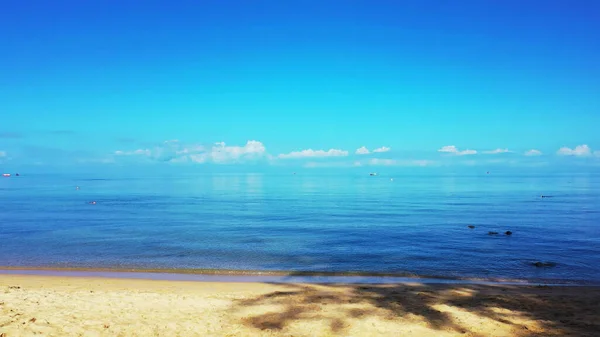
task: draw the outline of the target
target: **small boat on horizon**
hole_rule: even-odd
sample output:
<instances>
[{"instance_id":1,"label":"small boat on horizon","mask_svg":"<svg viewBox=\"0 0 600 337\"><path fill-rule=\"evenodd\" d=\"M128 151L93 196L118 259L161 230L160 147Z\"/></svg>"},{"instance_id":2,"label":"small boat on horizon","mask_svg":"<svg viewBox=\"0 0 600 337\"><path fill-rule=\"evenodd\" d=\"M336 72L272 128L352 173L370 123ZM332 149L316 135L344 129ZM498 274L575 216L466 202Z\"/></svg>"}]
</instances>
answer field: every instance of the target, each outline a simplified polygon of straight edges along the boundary
<instances>
[{"instance_id":1,"label":"small boat on horizon","mask_svg":"<svg viewBox=\"0 0 600 337\"><path fill-rule=\"evenodd\" d=\"M9 177L12 175L8 173L5 173L1 175L4 177Z\"/></svg>"},{"instance_id":2,"label":"small boat on horizon","mask_svg":"<svg viewBox=\"0 0 600 337\"><path fill-rule=\"evenodd\" d=\"M370 176L377 176L377 173L373 172L374 173L370 173Z\"/></svg>"}]
</instances>

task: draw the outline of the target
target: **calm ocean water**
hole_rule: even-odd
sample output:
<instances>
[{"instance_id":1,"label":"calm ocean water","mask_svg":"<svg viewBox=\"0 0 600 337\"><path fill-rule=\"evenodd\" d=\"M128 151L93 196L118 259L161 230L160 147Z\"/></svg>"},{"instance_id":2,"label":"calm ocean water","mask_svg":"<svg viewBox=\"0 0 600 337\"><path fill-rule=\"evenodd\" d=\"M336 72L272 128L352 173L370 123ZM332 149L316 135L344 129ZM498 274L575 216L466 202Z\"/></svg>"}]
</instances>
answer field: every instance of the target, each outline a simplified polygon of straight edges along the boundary
<instances>
[{"instance_id":1,"label":"calm ocean water","mask_svg":"<svg viewBox=\"0 0 600 337\"><path fill-rule=\"evenodd\" d=\"M600 282L600 175L570 174L543 176L485 175L382 175L374 177L358 174L327 175L289 174L219 174L143 177L117 177L50 175L33 175L0 179L0 266L194 268L265 270L348 271L407 273L429 276L581 281ZM538 260L558 263L554 268L537 268L530 264ZM512 237L502 234L508 230L513 231ZM500 235L488 235L488 231L498 231ZM554 196L540 199L541 194Z\"/></svg>"}]
</instances>

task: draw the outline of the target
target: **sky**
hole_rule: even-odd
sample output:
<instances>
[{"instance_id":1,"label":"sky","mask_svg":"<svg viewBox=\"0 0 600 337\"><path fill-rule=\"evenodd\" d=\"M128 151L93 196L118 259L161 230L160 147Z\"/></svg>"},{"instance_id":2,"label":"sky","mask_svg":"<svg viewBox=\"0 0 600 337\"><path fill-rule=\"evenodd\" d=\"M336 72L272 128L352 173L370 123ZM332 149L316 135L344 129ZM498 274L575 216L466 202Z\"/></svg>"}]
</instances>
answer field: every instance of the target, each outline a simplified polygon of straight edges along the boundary
<instances>
[{"instance_id":1,"label":"sky","mask_svg":"<svg viewBox=\"0 0 600 337\"><path fill-rule=\"evenodd\" d=\"M300 1L158 1L102 0L77 1L5 0L0 13L0 170L15 170L26 166L42 172L49 167L96 167L139 165L200 167L210 165L328 167L501 165L532 166L569 164L598 166L600 157L600 2L594 0L552 1L407 0L401 1L304 0Z\"/></svg>"}]
</instances>

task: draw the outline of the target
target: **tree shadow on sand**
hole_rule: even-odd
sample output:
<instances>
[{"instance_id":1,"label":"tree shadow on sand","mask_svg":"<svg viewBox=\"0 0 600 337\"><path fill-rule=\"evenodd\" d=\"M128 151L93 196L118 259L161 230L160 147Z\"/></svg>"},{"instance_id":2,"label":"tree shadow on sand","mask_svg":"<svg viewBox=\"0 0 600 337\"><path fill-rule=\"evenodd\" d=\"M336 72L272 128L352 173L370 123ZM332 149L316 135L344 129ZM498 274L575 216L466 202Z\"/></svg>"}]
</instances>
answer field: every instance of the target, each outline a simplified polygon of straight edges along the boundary
<instances>
[{"instance_id":1,"label":"tree shadow on sand","mask_svg":"<svg viewBox=\"0 0 600 337\"><path fill-rule=\"evenodd\" d=\"M325 324L329 334L343 334L358 320L375 318L382 322L395 323L402 327L407 322L420 325L432 333L443 331L448 334L471 336L495 336L500 330L512 336L592 336L600 330L600 291L595 288L576 288L520 286L458 285L428 285L415 283L398 285L280 284L282 290L269 293L254 298L237 301L232 309L240 316L243 324L252 328L282 333L295 324L303 322L313 324L318 321L322 329ZM388 329L380 334L391 334L395 332ZM492 330L482 330L482 325Z\"/></svg>"}]
</instances>

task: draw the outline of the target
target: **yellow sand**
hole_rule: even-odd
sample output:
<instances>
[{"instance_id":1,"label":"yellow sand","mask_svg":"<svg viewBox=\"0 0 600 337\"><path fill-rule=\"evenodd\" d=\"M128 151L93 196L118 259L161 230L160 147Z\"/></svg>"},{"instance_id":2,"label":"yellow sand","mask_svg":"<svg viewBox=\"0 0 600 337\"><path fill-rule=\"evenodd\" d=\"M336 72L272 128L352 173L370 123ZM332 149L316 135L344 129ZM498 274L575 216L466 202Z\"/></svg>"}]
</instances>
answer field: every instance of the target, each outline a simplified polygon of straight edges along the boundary
<instances>
[{"instance_id":1,"label":"yellow sand","mask_svg":"<svg viewBox=\"0 0 600 337\"><path fill-rule=\"evenodd\" d=\"M0 275L0 337L23 336L339 336L600 336L600 288L560 287L442 285L413 284L378 286L316 285L297 284L281 285L254 283L213 283L87 278Z\"/></svg>"}]
</instances>

